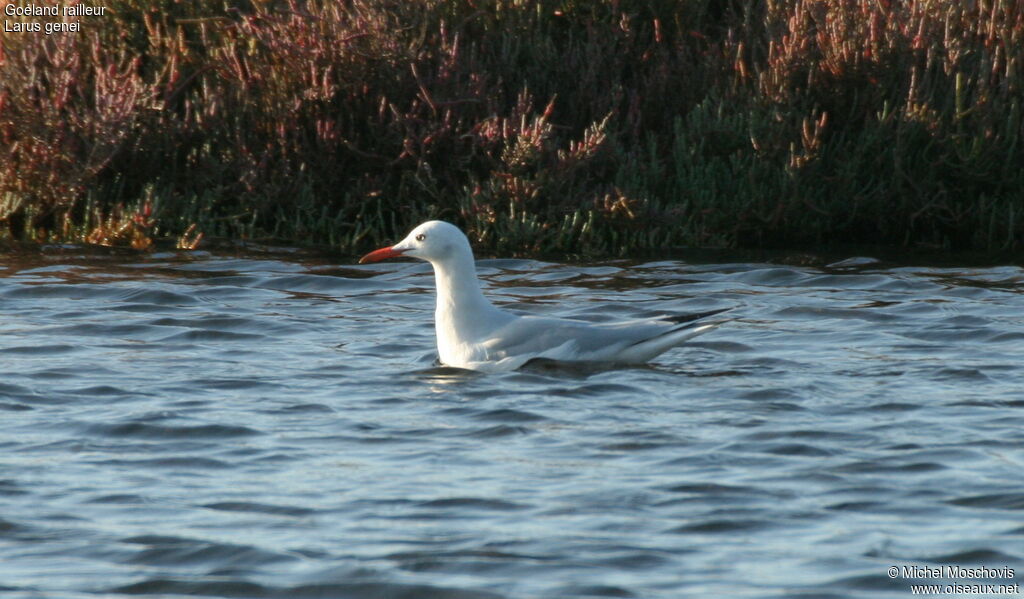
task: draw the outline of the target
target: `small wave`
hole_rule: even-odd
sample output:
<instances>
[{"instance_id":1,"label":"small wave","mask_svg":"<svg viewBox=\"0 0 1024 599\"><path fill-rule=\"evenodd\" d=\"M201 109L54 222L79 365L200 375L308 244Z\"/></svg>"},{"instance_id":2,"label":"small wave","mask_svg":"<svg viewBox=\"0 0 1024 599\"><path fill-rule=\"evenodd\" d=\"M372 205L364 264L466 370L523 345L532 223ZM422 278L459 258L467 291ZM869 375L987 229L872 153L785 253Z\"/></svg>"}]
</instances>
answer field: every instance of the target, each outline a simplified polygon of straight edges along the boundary
<instances>
[{"instance_id":1,"label":"small wave","mask_svg":"<svg viewBox=\"0 0 1024 599\"><path fill-rule=\"evenodd\" d=\"M276 277L265 281L256 286L260 288L282 291L329 292L350 293L354 291L374 291L395 290L404 288L403 284L383 280L376 278L345 278L341 277L310 274L297 274L280 277Z\"/></svg>"},{"instance_id":2,"label":"small wave","mask_svg":"<svg viewBox=\"0 0 1024 599\"><path fill-rule=\"evenodd\" d=\"M118 299L123 301L138 304L147 304L163 306L191 306L201 303L195 297L181 293L156 289L143 289L135 288L121 294Z\"/></svg>"},{"instance_id":3,"label":"small wave","mask_svg":"<svg viewBox=\"0 0 1024 599\"><path fill-rule=\"evenodd\" d=\"M0 538L13 537L26 530L26 527L16 523L0 518Z\"/></svg>"},{"instance_id":4,"label":"small wave","mask_svg":"<svg viewBox=\"0 0 1024 599\"><path fill-rule=\"evenodd\" d=\"M158 340L162 343L193 342L224 342L257 341L263 340L268 337L263 334L234 332L230 331L212 330L192 330L170 335Z\"/></svg>"},{"instance_id":5,"label":"small wave","mask_svg":"<svg viewBox=\"0 0 1024 599\"><path fill-rule=\"evenodd\" d=\"M125 505L145 504L148 501L141 495L125 493L116 493L90 498L84 502L88 504L102 504Z\"/></svg>"},{"instance_id":6,"label":"small wave","mask_svg":"<svg viewBox=\"0 0 1024 599\"><path fill-rule=\"evenodd\" d=\"M828 457L834 455L834 452L828 450L817 446L800 443L790 443L788 444L778 445L772 446L764 450L767 453L777 455L808 457Z\"/></svg>"},{"instance_id":7,"label":"small wave","mask_svg":"<svg viewBox=\"0 0 1024 599\"><path fill-rule=\"evenodd\" d=\"M920 409L925 406L902 402L885 402L873 405L871 409L880 412L907 412Z\"/></svg>"},{"instance_id":8,"label":"small wave","mask_svg":"<svg viewBox=\"0 0 1024 599\"><path fill-rule=\"evenodd\" d=\"M876 289L892 280L889 275L877 274L860 274L845 273L841 274L824 274L812 276L804 280L799 284L809 287L818 287L830 289L847 289L851 290L864 289Z\"/></svg>"},{"instance_id":9,"label":"small wave","mask_svg":"<svg viewBox=\"0 0 1024 599\"><path fill-rule=\"evenodd\" d=\"M960 497L948 501L949 504L967 507L1008 510L1024 510L1024 493L996 493L998 494L975 495Z\"/></svg>"},{"instance_id":10,"label":"small wave","mask_svg":"<svg viewBox=\"0 0 1024 599\"><path fill-rule=\"evenodd\" d=\"M67 344L40 344L42 345L17 346L0 349L0 353L26 355L55 355L71 353L76 351L80 348Z\"/></svg>"},{"instance_id":11,"label":"small wave","mask_svg":"<svg viewBox=\"0 0 1024 599\"><path fill-rule=\"evenodd\" d=\"M647 442L634 441L632 442L623 442L600 445L601 450L612 451L629 452L662 450L675 445L679 445L679 443L669 443Z\"/></svg>"},{"instance_id":12,"label":"small wave","mask_svg":"<svg viewBox=\"0 0 1024 599\"><path fill-rule=\"evenodd\" d=\"M418 506L425 508L484 510L511 511L526 509L528 506L521 504L501 500L470 497L455 497L453 498L445 498L426 501L419 503Z\"/></svg>"},{"instance_id":13,"label":"small wave","mask_svg":"<svg viewBox=\"0 0 1024 599\"><path fill-rule=\"evenodd\" d=\"M557 596L562 597L602 597L628 599L632 599L639 596L622 587L605 585L567 585L556 590Z\"/></svg>"},{"instance_id":14,"label":"small wave","mask_svg":"<svg viewBox=\"0 0 1024 599\"><path fill-rule=\"evenodd\" d=\"M70 299L74 300L93 299L117 299L120 291L106 285L80 283L72 284L63 283L57 284L37 284L29 283L10 288L2 292L2 296L9 299Z\"/></svg>"},{"instance_id":15,"label":"small wave","mask_svg":"<svg viewBox=\"0 0 1024 599\"><path fill-rule=\"evenodd\" d=\"M534 422L546 420L544 417L530 412L506 408L496 409L474 414L472 418L479 420L502 422Z\"/></svg>"},{"instance_id":16,"label":"small wave","mask_svg":"<svg viewBox=\"0 0 1024 599\"><path fill-rule=\"evenodd\" d=\"M898 473L912 473L931 472L948 469L946 465L934 462L913 462L892 464L873 460L863 460L851 462L834 467L833 470L840 473L871 473L875 474Z\"/></svg>"},{"instance_id":17,"label":"small wave","mask_svg":"<svg viewBox=\"0 0 1024 599\"><path fill-rule=\"evenodd\" d=\"M766 520L750 519L713 519L710 520L692 523L671 529L669 533L686 534L719 534L737 532L750 532L762 530L771 527L772 523Z\"/></svg>"},{"instance_id":18,"label":"small wave","mask_svg":"<svg viewBox=\"0 0 1024 599\"><path fill-rule=\"evenodd\" d=\"M776 286L786 286L799 284L813 277L810 274L789 268L776 267L774 268L763 268L746 271L733 276L735 280L753 285Z\"/></svg>"},{"instance_id":19,"label":"small wave","mask_svg":"<svg viewBox=\"0 0 1024 599\"><path fill-rule=\"evenodd\" d=\"M52 328L46 332L53 334L83 336L91 337L132 338L138 338L142 333L154 332L153 328L143 324L113 324L81 323L73 325Z\"/></svg>"},{"instance_id":20,"label":"small wave","mask_svg":"<svg viewBox=\"0 0 1024 599\"><path fill-rule=\"evenodd\" d=\"M116 424L99 424L88 427L87 431L94 435L121 438L161 439L217 439L253 436L261 434L260 432L245 426L216 424L175 426L154 424L142 422L131 422Z\"/></svg>"},{"instance_id":21,"label":"small wave","mask_svg":"<svg viewBox=\"0 0 1024 599\"><path fill-rule=\"evenodd\" d=\"M11 412L22 411L29 411L35 409L30 406L23 404L19 403L5 402L0 402L0 411L7 411Z\"/></svg>"},{"instance_id":22,"label":"small wave","mask_svg":"<svg viewBox=\"0 0 1024 599\"><path fill-rule=\"evenodd\" d=\"M254 502L218 502L216 503L204 504L199 507L219 511L258 513L279 516L303 517L315 514L318 510L293 506L287 506L273 505Z\"/></svg>"},{"instance_id":23,"label":"small wave","mask_svg":"<svg viewBox=\"0 0 1024 599\"><path fill-rule=\"evenodd\" d=\"M66 393L79 396L113 398L134 398L148 394L135 392L110 385L95 385L92 386L74 389L68 389Z\"/></svg>"},{"instance_id":24,"label":"small wave","mask_svg":"<svg viewBox=\"0 0 1024 599\"><path fill-rule=\"evenodd\" d=\"M228 470L233 469L235 465L218 459L194 456L176 456L170 457L143 459L121 459L93 460L88 462L100 466L110 466L130 468L134 470L153 468L159 468L180 469L190 471L197 469L207 470Z\"/></svg>"},{"instance_id":25,"label":"small wave","mask_svg":"<svg viewBox=\"0 0 1024 599\"><path fill-rule=\"evenodd\" d=\"M316 403L302 403L298 404L284 406L276 409L268 410L268 413L299 413L322 414L328 414L336 412L333 408L324 404Z\"/></svg>"},{"instance_id":26,"label":"small wave","mask_svg":"<svg viewBox=\"0 0 1024 599\"><path fill-rule=\"evenodd\" d=\"M764 402L786 400L797 400L801 399L800 394L789 388L776 387L772 388L759 389L745 392L739 395L744 399L754 401Z\"/></svg>"},{"instance_id":27,"label":"small wave","mask_svg":"<svg viewBox=\"0 0 1024 599\"><path fill-rule=\"evenodd\" d=\"M884 511L888 504L878 501L846 501L828 505L824 509L835 511L870 512Z\"/></svg>"},{"instance_id":28,"label":"small wave","mask_svg":"<svg viewBox=\"0 0 1024 599\"><path fill-rule=\"evenodd\" d=\"M236 581L215 579L207 581L188 579L154 578L143 581L110 589L109 593L136 595L168 595L259 598L264 599L321 599L325 597L351 599L504 599L502 595L486 591L467 590L449 587L370 582L362 583L325 583L288 587L270 587L242 580Z\"/></svg>"},{"instance_id":29,"label":"small wave","mask_svg":"<svg viewBox=\"0 0 1024 599\"><path fill-rule=\"evenodd\" d=\"M982 565L987 566L1021 563L1021 556L1015 556L998 550L987 548L977 548L933 557L918 558L922 561L944 564Z\"/></svg>"},{"instance_id":30,"label":"small wave","mask_svg":"<svg viewBox=\"0 0 1024 599\"><path fill-rule=\"evenodd\" d=\"M271 382L254 378L200 378L192 381L191 384L200 388L218 390L236 390L259 389L273 389L283 387L280 383Z\"/></svg>"},{"instance_id":31,"label":"small wave","mask_svg":"<svg viewBox=\"0 0 1024 599\"><path fill-rule=\"evenodd\" d=\"M23 386L9 383L0 382L0 397L3 397L7 399L32 399L36 394L28 388Z\"/></svg>"},{"instance_id":32,"label":"small wave","mask_svg":"<svg viewBox=\"0 0 1024 599\"><path fill-rule=\"evenodd\" d=\"M533 430L527 427L502 424L477 430L465 434L463 436L480 439L493 439L532 434Z\"/></svg>"},{"instance_id":33,"label":"small wave","mask_svg":"<svg viewBox=\"0 0 1024 599\"><path fill-rule=\"evenodd\" d=\"M842 577L826 583L825 586L835 588L863 591L889 592L894 593L894 596L903 596L907 594L908 585L906 581L894 579L878 574L869 574L865 575Z\"/></svg>"},{"instance_id":34,"label":"small wave","mask_svg":"<svg viewBox=\"0 0 1024 599\"><path fill-rule=\"evenodd\" d=\"M754 487L731 485L727 485L716 483L698 482L700 483L682 483L665 488L665 490L674 493L684 493L688 494L717 496L724 495L743 495L762 494L762 491Z\"/></svg>"},{"instance_id":35,"label":"small wave","mask_svg":"<svg viewBox=\"0 0 1024 599\"><path fill-rule=\"evenodd\" d=\"M948 367L937 370L932 377L938 380L955 380L979 382L984 382L992 380L988 376L978 369L972 368L963 368Z\"/></svg>"},{"instance_id":36,"label":"small wave","mask_svg":"<svg viewBox=\"0 0 1024 599\"><path fill-rule=\"evenodd\" d=\"M440 572L454 574L496 575L506 571L513 571L523 563L534 563L546 561L546 556L534 556L495 550L467 550L440 551L436 550L399 552L387 555L387 559L397 562L400 568L415 572Z\"/></svg>"},{"instance_id":37,"label":"small wave","mask_svg":"<svg viewBox=\"0 0 1024 599\"><path fill-rule=\"evenodd\" d=\"M611 397L624 395L629 396L629 395L642 392L640 388L628 385L613 383L595 383L593 384L586 384L571 388L559 388L550 390L549 393L553 395L576 398L581 397Z\"/></svg>"}]
</instances>

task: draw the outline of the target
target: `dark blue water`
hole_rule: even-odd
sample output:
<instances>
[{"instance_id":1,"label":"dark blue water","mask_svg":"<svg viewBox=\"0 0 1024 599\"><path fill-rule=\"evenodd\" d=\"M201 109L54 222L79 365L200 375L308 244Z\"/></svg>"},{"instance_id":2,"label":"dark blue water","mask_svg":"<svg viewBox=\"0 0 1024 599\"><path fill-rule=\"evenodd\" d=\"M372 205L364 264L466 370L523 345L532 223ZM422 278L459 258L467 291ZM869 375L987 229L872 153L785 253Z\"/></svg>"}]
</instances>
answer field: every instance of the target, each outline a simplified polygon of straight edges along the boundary
<instances>
[{"instance_id":1,"label":"dark blue water","mask_svg":"<svg viewBox=\"0 0 1024 599\"><path fill-rule=\"evenodd\" d=\"M67 249L0 259L0 593L7 597L237 597L448 598L907 597L917 582L978 583L970 578L931 580L887 574L889 566L1013 568L983 583L1020 584L1024 561L1024 268L917 267L862 260L804 266L765 263L617 262L583 265L514 260L481 261L486 290L498 303L526 312L600 320L732 306L738 319L643 368L604 370L542 366L515 373L484 375L434 366L432 275L425 264L338 265L296 254L236 257L194 253L115 257Z\"/></svg>"}]
</instances>

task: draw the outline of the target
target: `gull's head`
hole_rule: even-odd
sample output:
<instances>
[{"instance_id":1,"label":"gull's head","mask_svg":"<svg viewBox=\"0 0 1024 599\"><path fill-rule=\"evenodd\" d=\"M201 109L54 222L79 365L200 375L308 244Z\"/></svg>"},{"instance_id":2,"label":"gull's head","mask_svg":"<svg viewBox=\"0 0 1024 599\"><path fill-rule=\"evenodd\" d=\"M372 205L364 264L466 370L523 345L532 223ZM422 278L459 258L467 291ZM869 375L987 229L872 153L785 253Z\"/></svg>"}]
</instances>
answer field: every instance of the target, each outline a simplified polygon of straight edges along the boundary
<instances>
[{"instance_id":1,"label":"gull's head","mask_svg":"<svg viewBox=\"0 0 1024 599\"><path fill-rule=\"evenodd\" d=\"M362 257L358 263L375 262L390 258L405 256L416 258L434 263L442 263L462 255L473 256L467 237L455 225L442 221L428 221L418 226L409 233L407 237L397 244L376 250Z\"/></svg>"}]
</instances>

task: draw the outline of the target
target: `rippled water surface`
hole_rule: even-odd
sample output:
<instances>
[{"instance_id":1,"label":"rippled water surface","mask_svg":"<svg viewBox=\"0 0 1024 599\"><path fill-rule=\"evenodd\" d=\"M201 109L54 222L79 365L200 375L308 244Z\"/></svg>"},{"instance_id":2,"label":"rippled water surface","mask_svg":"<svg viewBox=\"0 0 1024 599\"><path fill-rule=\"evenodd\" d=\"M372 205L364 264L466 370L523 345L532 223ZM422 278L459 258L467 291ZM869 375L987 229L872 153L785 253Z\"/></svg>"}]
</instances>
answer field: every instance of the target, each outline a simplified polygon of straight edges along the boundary
<instances>
[{"instance_id":1,"label":"rippled water surface","mask_svg":"<svg viewBox=\"0 0 1024 599\"><path fill-rule=\"evenodd\" d=\"M1010 567L1016 575L983 582L1020 584L1024 571L1024 272L1017 266L976 268L907 266L856 258L828 266L674 261L572 265L520 260L481 260L485 288L496 302L521 311L599 321L733 306L735 320L645 367L604 370L540 366L514 373L483 375L435 366L432 273L424 263L341 265L297 255L235 256L200 253L115 257L65 250L0 258L0 594L12 597L93 597L97 596L419 598L907 597L914 579L886 574L892 565Z\"/></svg>"}]
</instances>

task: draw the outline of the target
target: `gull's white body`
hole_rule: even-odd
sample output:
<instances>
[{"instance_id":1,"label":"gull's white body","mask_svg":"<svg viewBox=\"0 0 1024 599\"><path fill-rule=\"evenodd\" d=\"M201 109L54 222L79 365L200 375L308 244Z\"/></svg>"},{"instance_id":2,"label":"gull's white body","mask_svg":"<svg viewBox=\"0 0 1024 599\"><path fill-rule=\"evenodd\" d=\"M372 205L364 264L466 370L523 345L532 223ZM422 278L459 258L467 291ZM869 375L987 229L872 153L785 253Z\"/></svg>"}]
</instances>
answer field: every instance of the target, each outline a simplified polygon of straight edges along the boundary
<instances>
[{"instance_id":1,"label":"gull's white body","mask_svg":"<svg viewBox=\"0 0 1024 599\"><path fill-rule=\"evenodd\" d=\"M435 273L437 296L435 327L439 358L444 365L482 371L504 371L516 369L533 359L578 362L643 363L695 336L717 327L721 322L699 324L694 321L721 311L674 318L670 317L597 324L573 320L517 315L498 309L487 300L480 289L471 248L464 234L455 226L442 221L429 221L418 226L401 243L365 255L360 262L369 262L397 256L411 256L431 262Z\"/></svg>"}]
</instances>

